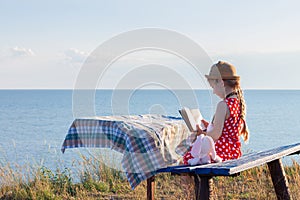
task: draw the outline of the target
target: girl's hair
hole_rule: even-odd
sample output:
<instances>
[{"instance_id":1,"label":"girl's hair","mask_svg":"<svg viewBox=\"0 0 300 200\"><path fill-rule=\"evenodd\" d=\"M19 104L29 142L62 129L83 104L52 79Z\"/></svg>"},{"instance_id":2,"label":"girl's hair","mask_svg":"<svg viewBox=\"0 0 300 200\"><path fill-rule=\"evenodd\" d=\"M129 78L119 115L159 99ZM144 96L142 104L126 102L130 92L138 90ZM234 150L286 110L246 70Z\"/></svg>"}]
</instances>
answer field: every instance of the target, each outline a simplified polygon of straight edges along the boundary
<instances>
[{"instance_id":1,"label":"girl's hair","mask_svg":"<svg viewBox=\"0 0 300 200\"><path fill-rule=\"evenodd\" d=\"M226 85L234 89L237 93L238 98L240 102L241 115L240 116L243 121L244 121L244 125L242 130L241 133L243 136L245 142L248 141L250 133L249 135L248 125L247 127L246 122L246 104L244 98L243 92L240 86L240 84L239 80L228 79L224 79L223 81L225 85Z\"/></svg>"}]
</instances>

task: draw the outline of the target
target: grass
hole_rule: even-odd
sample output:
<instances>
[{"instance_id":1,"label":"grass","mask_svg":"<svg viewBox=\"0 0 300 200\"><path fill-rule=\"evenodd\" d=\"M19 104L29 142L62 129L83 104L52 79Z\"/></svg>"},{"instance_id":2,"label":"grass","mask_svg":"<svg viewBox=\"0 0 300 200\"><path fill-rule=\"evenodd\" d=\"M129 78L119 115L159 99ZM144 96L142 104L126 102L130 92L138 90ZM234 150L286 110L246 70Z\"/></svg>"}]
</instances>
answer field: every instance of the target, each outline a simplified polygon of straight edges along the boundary
<instances>
[{"instance_id":1,"label":"grass","mask_svg":"<svg viewBox=\"0 0 300 200\"><path fill-rule=\"evenodd\" d=\"M84 170L76 172L80 178L80 182L75 182L72 178L73 172L69 169L51 171L51 170L44 166L40 167L22 166L12 166L9 164L3 164L0 168L0 199L62 199L145 199L146 195L146 181L140 184L136 189L132 191L123 173L108 167L101 162L93 160L83 157L82 165L84 166ZM244 172L235 177L217 177L213 178L213 199L276 199L276 197L268 170L267 166L262 166ZM157 175L156 180L156 199L194 199L193 182L179 176L172 176L167 173ZM295 160L291 166L284 166L293 198L296 199L300 196L300 166Z\"/></svg>"}]
</instances>

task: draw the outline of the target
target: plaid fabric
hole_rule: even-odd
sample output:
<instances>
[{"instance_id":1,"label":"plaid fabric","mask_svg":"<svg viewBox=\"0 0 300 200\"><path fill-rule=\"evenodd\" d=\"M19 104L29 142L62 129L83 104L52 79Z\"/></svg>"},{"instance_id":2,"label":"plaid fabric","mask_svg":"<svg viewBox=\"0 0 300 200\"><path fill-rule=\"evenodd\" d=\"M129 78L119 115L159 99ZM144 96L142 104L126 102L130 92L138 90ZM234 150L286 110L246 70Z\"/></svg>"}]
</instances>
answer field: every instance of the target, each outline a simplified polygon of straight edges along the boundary
<instances>
[{"instance_id":1,"label":"plaid fabric","mask_svg":"<svg viewBox=\"0 0 300 200\"><path fill-rule=\"evenodd\" d=\"M77 148L81 147L94 148L110 148L119 152L123 155L121 163L130 184L133 189L142 181L156 174L156 170L175 163L188 149L190 145L187 139L189 135L189 133L183 121L179 118L169 117L157 115L141 115L137 116L118 116L100 117L81 119L75 119L70 128L66 136L61 149L64 154L65 148Z\"/></svg>"}]
</instances>

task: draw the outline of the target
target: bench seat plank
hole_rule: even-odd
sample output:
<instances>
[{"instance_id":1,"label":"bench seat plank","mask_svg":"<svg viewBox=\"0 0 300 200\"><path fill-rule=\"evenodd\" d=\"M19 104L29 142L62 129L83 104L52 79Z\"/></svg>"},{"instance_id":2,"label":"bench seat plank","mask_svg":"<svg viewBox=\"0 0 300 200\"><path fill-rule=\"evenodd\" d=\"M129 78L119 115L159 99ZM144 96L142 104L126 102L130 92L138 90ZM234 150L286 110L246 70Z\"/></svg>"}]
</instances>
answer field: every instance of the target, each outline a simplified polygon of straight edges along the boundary
<instances>
[{"instance_id":1,"label":"bench seat plank","mask_svg":"<svg viewBox=\"0 0 300 200\"><path fill-rule=\"evenodd\" d=\"M202 165L191 166L187 165L177 166L172 166L160 169L156 172L160 172L183 173L193 173L205 176L229 176L234 175L245 170L265 164L270 162L292 154L300 154L300 142L295 144L283 146L269 150L255 153L248 154L238 159L234 160L229 160L221 163L217 163Z\"/></svg>"}]
</instances>

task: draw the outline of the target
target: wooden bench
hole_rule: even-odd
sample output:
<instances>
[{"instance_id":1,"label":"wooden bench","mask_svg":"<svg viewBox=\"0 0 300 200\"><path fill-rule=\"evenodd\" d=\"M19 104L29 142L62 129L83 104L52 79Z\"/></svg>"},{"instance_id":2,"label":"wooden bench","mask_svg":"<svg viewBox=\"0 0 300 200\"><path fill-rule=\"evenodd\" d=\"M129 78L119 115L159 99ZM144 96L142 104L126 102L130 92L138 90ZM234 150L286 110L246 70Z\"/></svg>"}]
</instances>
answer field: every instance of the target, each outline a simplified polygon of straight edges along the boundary
<instances>
[{"instance_id":1,"label":"wooden bench","mask_svg":"<svg viewBox=\"0 0 300 200\"><path fill-rule=\"evenodd\" d=\"M275 191L278 199L282 199L286 200L291 199L290 193L287 180L283 166L281 161L282 157L300 153L300 143L294 144L280 147L269 150L256 153L252 153L235 160L231 160L220 163L209 164L205 165L189 166L172 166L157 170L158 173L169 172L175 175L188 174L194 176L195 188L195 193L196 199L210 199L212 191L211 190L211 186L212 182L211 178L215 176L234 176L239 175L240 172L256 167L267 164L272 180ZM155 177L152 177L147 180L147 199L152 200L154 199Z\"/></svg>"}]
</instances>

